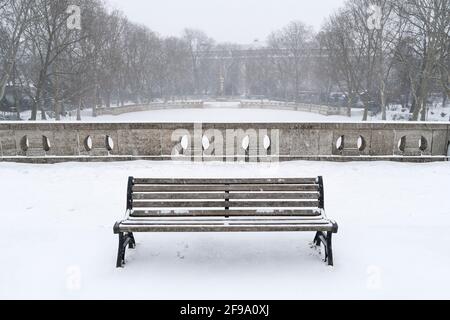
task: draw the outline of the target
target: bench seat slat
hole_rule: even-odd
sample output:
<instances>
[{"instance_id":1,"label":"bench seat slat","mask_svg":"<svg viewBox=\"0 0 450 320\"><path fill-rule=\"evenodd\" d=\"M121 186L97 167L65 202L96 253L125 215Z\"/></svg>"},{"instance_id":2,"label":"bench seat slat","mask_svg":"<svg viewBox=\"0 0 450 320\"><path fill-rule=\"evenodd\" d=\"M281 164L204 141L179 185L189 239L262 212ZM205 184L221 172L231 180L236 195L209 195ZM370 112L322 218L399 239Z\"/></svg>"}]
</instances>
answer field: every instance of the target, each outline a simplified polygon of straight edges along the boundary
<instances>
[{"instance_id":1,"label":"bench seat slat","mask_svg":"<svg viewBox=\"0 0 450 320\"><path fill-rule=\"evenodd\" d=\"M266 178L244 179L178 179L156 179L138 178L134 178L134 184L167 184L171 185L190 184L264 184L268 183L273 184L315 184L318 178Z\"/></svg>"},{"instance_id":2,"label":"bench seat slat","mask_svg":"<svg viewBox=\"0 0 450 320\"><path fill-rule=\"evenodd\" d=\"M224 199L236 200L253 199L280 199L292 200L301 199L319 199L319 192L310 192L272 193L265 193L261 192L247 193L232 193L226 194L223 192L219 193L214 193L133 193L133 200L174 200L178 199L182 200L209 199L215 200Z\"/></svg>"},{"instance_id":3,"label":"bench seat slat","mask_svg":"<svg viewBox=\"0 0 450 320\"><path fill-rule=\"evenodd\" d=\"M188 210L184 211L180 210L135 210L130 213L130 217L208 217L239 216L271 216L269 217L278 216L319 216L322 214L319 210L303 209L304 210L299 209L297 210Z\"/></svg>"},{"instance_id":4,"label":"bench seat slat","mask_svg":"<svg viewBox=\"0 0 450 320\"><path fill-rule=\"evenodd\" d=\"M266 221L313 221L326 220L326 217L322 216L307 216L285 217L276 217L258 216L250 217L252 216L243 217L240 216L236 217L231 217L227 218L223 217L187 217L189 218L181 217L143 217L145 218L137 217L130 217L122 222L153 222L157 221L178 222L200 222L204 221L208 222L215 221L234 221L238 222L247 221L257 221L255 222Z\"/></svg>"},{"instance_id":5,"label":"bench seat slat","mask_svg":"<svg viewBox=\"0 0 450 320\"><path fill-rule=\"evenodd\" d=\"M134 201L132 205L136 208L162 208L166 207L175 208L195 208L199 207L206 208L217 208L221 207L238 208L263 208L271 208L276 207L293 208L297 207L302 208L317 208L319 204L318 201L226 201L158 201Z\"/></svg>"},{"instance_id":6,"label":"bench seat slat","mask_svg":"<svg viewBox=\"0 0 450 320\"><path fill-rule=\"evenodd\" d=\"M308 225L304 224L299 224L297 225L234 225L230 226L220 225L209 226L199 225L177 225L169 226L165 225L143 226L127 226L121 225L119 228L120 232L280 232L319 231L325 232L334 230L333 224L325 224L321 225L313 224Z\"/></svg>"},{"instance_id":7,"label":"bench seat slat","mask_svg":"<svg viewBox=\"0 0 450 320\"><path fill-rule=\"evenodd\" d=\"M221 220L204 221L169 221L165 220L145 221L132 221L128 220L121 223L121 225L132 226L139 226L166 225L226 225L299 225L304 224L311 225L315 224L319 225L328 224L330 223L326 220L294 220L290 221L280 220L269 220L265 221L251 220L245 220L241 221L235 220L225 220L219 221Z\"/></svg>"},{"instance_id":8,"label":"bench seat slat","mask_svg":"<svg viewBox=\"0 0 450 320\"><path fill-rule=\"evenodd\" d=\"M244 185L245 184L237 185L232 185L228 186L222 185L217 185L211 184L213 185L138 185L133 186L133 192L194 192L201 191L205 192L218 191L251 191L255 192L272 191L318 191L319 186L313 184L309 185L301 184L303 185L291 184L282 185L268 184L260 184L250 185L252 184Z\"/></svg>"}]
</instances>

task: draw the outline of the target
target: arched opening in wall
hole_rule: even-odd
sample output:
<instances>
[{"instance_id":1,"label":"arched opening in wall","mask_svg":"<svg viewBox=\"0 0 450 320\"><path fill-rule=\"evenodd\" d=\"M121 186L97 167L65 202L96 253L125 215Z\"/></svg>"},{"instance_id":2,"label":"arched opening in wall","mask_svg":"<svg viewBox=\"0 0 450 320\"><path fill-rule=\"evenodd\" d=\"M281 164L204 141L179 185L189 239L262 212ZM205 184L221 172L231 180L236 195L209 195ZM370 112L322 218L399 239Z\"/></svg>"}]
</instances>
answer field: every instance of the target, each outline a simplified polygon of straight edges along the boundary
<instances>
[{"instance_id":1,"label":"arched opening in wall","mask_svg":"<svg viewBox=\"0 0 450 320\"><path fill-rule=\"evenodd\" d=\"M398 142L398 143L397 147L400 152L405 152L406 146L406 136L403 136Z\"/></svg>"},{"instance_id":2,"label":"arched opening in wall","mask_svg":"<svg viewBox=\"0 0 450 320\"><path fill-rule=\"evenodd\" d=\"M180 143L180 144L182 148L182 153L183 153L188 150L189 144L189 137L186 135L185 135L181 138Z\"/></svg>"},{"instance_id":3,"label":"arched opening in wall","mask_svg":"<svg viewBox=\"0 0 450 320\"><path fill-rule=\"evenodd\" d=\"M243 138L242 143L241 145L243 150L245 151L245 161L249 161L249 152L250 142L250 138L248 135Z\"/></svg>"},{"instance_id":4,"label":"arched opening in wall","mask_svg":"<svg viewBox=\"0 0 450 320\"><path fill-rule=\"evenodd\" d=\"M362 152L366 149L367 145L366 141L363 136L359 136L358 138L357 145L359 151Z\"/></svg>"},{"instance_id":5,"label":"arched opening in wall","mask_svg":"<svg viewBox=\"0 0 450 320\"><path fill-rule=\"evenodd\" d=\"M20 141L20 147L23 152L26 152L29 148L29 140L27 136L25 135Z\"/></svg>"},{"instance_id":6,"label":"arched opening in wall","mask_svg":"<svg viewBox=\"0 0 450 320\"><path fill-rule=\"evenodd\" d=\"M187 152L184 152L188 149L189 145L189 139L188 135L185 135L180 138L179 138L178 142L175 146L173 150L173 155L176 156L184 155Z\"/></svg>"},{"instance_id":7,"label":"arched opening in wall","mask_svg":"<svg viewBox=\"0 0 450 320\"><path fill-rule=\"evenodd\" d=\"M90 152L92 150L93 146L93 142L91 137L90 135L86 137L84 141L84 147L87 152Z\"/></svg>"},{"instance_id":8,"label":"arched opening in wall","mask_svg":"<svg viewBox=\"0 0 450 320\"><path fill-rule=\"evenodd\" d=\"M49 152L51 148L51 143L48 137L44 136L43 135L42 140L43 148L45 152Z\"/></svg>"},{"instance_id":9,"label":"arched opening in wall","mask_svg":"<svg viewBox=\"0 0 450 320\"><path fill-rule=\"evenodd\" d=\"M114 142L112 138L108 135L107 135L105 140L106 148L109 152L113 151L114 147Z\"/></svg>"},{"instance_id":10,"label":"arched opening in wall","mask_svg":"<svg viewBox=\"0 0 450 320\"><path fill-rule=\"evenodd\" d=\"M203 136L202 140L202 144L203 150L204 151L208 150L210 147L210 141L207 136Z\"/></svg>"},{"instance_id":11,"label":"arched opening in wall","mask_svg":"<svg viewBox=\"0 0 450 320\"><path fill-rule=\"evenodd\" d=\"M241 143L242 149L244 149L246 151L248 151L250 143L250 138L249 136L245 136L242 141L242 145Z\"/></svg>"},{"instance_id":12,"label":"arched opening in wall","mask_svg":"<svg viewBox=\"0 0 450 320\"><path fill-rule=\"evenodd\" d=\"M428 143L427 139L423 136L421 136L421 138L419 140L419 147L420 151L424 152L425 151L428 149Z\"/></svg>"},{"instance_id":13,"label":"arched opening in wall","mask_svg":"<svg viewBox=\"0 0 450 320\"><path fill-rule=\"evenodd\" d=\"M337 141L336 142L336 148L338 151L342 151L344 149L345 137L343 134L342 136L338 137Z\"/></svg>"},{"instance_id":14,"label":"arched opening in wall","mask_svg":"<svg viewBox=\"0 0 450 320\"><path fill-rule=\"evenodd\" d=\"M271 150L271 140L269 136L267 135L265 135L263 141L263 146L265 150L266 150L268 155L270 154Z\"/></svg>"}]
</instances>

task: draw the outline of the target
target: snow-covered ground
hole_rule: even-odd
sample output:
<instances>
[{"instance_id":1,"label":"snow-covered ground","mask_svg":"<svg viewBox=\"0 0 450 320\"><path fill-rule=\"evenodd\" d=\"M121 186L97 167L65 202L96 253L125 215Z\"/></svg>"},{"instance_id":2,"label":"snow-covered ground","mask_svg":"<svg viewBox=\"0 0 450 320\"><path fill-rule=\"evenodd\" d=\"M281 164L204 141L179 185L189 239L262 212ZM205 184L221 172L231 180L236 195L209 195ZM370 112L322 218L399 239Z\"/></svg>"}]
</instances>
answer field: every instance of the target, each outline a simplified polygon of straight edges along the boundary
<instances>
[{"instance_id":1,"label":"snow-covered ground","mask_svg":"<svg viewBox=\"0 0 450 320\"><path fill-rule=\"evenodd\" d=\"M158 110L128 113L116 116L110 115L105 115L97 117L92 117L92 109L87 109L82 111L82 121L87 122L126 122L130 121L149 122L224 122L228 123L235 122L342 122L354 122L361 121L363 116L363 109L352 109L352 117L340 116L329 116L313 113L296 111L271 109L247 109L239 107L240 103L236 101L234 102L205 102L205 109L178 109ZM450 107L443 108L441 103L434 106L428 113L427 121L449 121L450 115ZM409 116L408 110L404 110L399 106L392 106L387 112L387 117L389 121L406 121ZM69 115L61 119L65 121L76 121L76 112L72 111ZM373 116L369 116L369 121L381 121L381 114ZM21 119L29 119L31 115L30 110L21 114Z\"/></svg>"},{"instance_id":2,"label":"snow-covered ground","mask_svg":"<svg viewBox=\"0 0 450 320\"><path fill-rule=\"evenodd\" d=\"M261 122L310 122L315 121L336 122L334 121L344 122L357 121L355 116L351 118L340 116L326 116L318 114L305 112L282 110L252 109L237 109L227 107L223 108L203 109L158 110L142 112L124 114L117 116L103 116L89 119L96 121L118 122L139 121L166 122L214 122L233 123L248 122L252 123ZM84 120L88 121L89 117L85 117Z\"/></svg>"},{"instance_id":3,"label":"snow-covered ground","mask_svg":"<svg viewBox=\"0 0 450 320\"><path fill-rule=\"evenodd\" d=\"M239 102L235 103L211 103L204 109L179 109L157 110L128 113L116 116L112 115L104 115L93 118L91 110L83 110L82 115L82 121L87 122L132 122L136 121L143 122L222 122L230 123L235 122L287 122L295 121L299 122L318 121L327 121L331 122L336 121L344 122L357 121L362 117L357 115L358 111L356 111L355 115L351 118L340 116L326 116L312 113L284 110L250 109L244 109L238 108ZM62 119L68 121L76 121L76 112ZM22 119L30 119L30 112L21 114Z\"/></svg>"},{"instance_id":4,"label":"snow-covered ground","mask_svg":"<svg viewBox=\"0 0 450 320\"><path fill-rule=\"evenodd\" d=\"M292 162L273 165L233 163L126 162L122 163L69 163L54 165L29 165L0 163L0 183L1 211L0 298L49 298L70 299L89 298L246 299L387 298L450 298L449 255L450 231L450 204L449 200L450 166L448 162L431 164ZM331 268L321 261L319 253L308 246L315 234L307 233L215 234L136 234L138 249L129 251L125 269L115 269L117 240L112 231L113 223L124 215L126 184L128 175L148 177L285 177L324 175L327 214L339 223L340 229L334 239L335 267Z\"/></svg>"},{"instance_id":5,"label":"snow-covered ground","mask_svg":"<svg viewBox=\"0 0 450 320\"><path fill-rule=\"evenodd\" d=\"M442 102L436 102L431 106L429 108L426 117L426 121L446 121L444 122L450 121L450 104L447 104L444 108ZM407 121L410 115L409 110L404 108L400 105L392 105L388 107L387 114L387 119L390 121ZM381 113L372 118L372 120L381 120Z\"/></svg>"}]
</instances>

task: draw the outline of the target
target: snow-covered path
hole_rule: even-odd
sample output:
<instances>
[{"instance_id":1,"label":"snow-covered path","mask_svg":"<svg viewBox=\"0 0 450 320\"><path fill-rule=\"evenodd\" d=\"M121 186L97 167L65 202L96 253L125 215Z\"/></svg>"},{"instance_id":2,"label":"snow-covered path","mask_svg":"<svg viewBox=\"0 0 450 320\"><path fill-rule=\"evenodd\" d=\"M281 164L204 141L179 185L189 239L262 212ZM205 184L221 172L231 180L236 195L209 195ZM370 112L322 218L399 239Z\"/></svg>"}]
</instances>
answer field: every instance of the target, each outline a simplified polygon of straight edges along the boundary
<instances>
[{"instance_id":1,"label":"snow-covered path","mask_svg":"<svg viewBox=\"0 0 450 320\"><path fill-rule=\"evenodd\" d=\"M385 298L450 298L450 278L448 274L450 259L447 247L450 242L450 164L351 163L293 162L276 165L250 164L147 162L106 163L43 165L0 164L0 190L1 204L0 219L2 223L0 265L0 298L53 298L66 299L91 298L210 299ZM335 268L330 268L321 261L319 254L308 246L314 234L304 233L242 234L137 234L138 247L128 255L128 263L124 269L115 269L117 240L112 231L113 223L124 215L126 180L129 175L151 177L277 177L324 175L327 214L339 223L340 229L335 238Z\"/></svg>"}]
</instances>

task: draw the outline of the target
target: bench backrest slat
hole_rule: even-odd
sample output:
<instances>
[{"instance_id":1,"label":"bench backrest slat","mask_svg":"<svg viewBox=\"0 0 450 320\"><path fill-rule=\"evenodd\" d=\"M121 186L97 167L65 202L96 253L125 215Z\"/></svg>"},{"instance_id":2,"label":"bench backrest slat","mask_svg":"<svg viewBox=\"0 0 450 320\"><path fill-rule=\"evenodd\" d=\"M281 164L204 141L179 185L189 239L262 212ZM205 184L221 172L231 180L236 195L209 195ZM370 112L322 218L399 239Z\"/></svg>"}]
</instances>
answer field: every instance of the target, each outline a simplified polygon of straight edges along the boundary
<instances>
[{"instance_id":1,"label":"bench backrest slat","mask_svg":"<svg viewBox=\"0 0 450 320\"><path fill-rule=\"evenodd\" d=\"M134 185L145 184L165 184L174 185L197 184L317 184L317 178L279 178L257 179L216 179L156 179L138 178L134 178Z\"/></svg>"},{"instance_id":2,"label":"bench backrest slat","mask_svg":"<svg viewBox=\"0 0 450 320\"><path fill-rule=\"evenodd\" d=\"M289 184L285 185L279 184L250 184L228 185L220 185L216 184L208 185L202 185L195 184L191 185L139 185L133 186L133 192L201 192L224 191L222 192L231 191L250 191L254 192L271 191L319 191L319 185L303 185Z\"/></svg>"},{"instance_id":3,"label":"bench backrest slat","mask_svg":"<svg viewBox=\"0 0 450 320\"><path fill-rule=\"evenodd\" d=\"M318 201L250 201L227 201L227 207L242 208L268 208L266 207L275 208L318 208ZM224 207L225 205L224 201L135 201L132 205L136 208L162 208L166 207L173 208L202 208L200 207L209 208L217 208Z\"/></svg>"},{"instance_id":4,"label":"bench backrest slat","mask_svg":"<svg viewBox=\"0 0 450 320\"><path fill-rule=\"evenodd\" d=\"M133 193L133 200L202 200L209 199L213 200L224 199L236 200L238 199L245 200L278 199L276 200L287 199L295 200L304 199L312 199L310 200L318 199L320 193L316 192L294 192L286 193L276 192L278 193L270 192L247 192L231 193L217 192L185 193L164 192L166 193Z\"/></svg>"}]
</instances>

